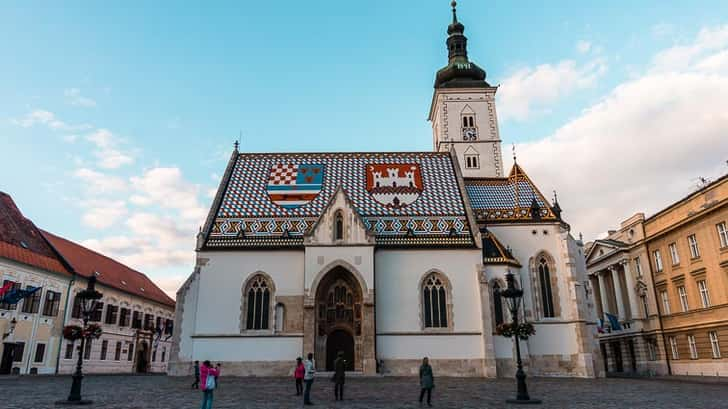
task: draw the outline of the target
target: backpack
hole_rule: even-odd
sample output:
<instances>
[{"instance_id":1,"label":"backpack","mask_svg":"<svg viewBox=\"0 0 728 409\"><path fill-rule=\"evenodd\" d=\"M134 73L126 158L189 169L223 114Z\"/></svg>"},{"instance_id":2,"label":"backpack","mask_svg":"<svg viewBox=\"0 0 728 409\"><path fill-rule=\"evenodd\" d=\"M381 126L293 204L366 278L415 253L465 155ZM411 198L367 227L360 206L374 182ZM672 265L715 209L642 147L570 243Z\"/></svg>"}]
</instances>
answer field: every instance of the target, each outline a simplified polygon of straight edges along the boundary
<instances>
[{"instance_id":1,"label":"backpack","mask_svg":"<svg viewBox=\"0 0 728 409\"><path fill-rule=\"evenodd\" d=\"M210 391L215 389L216 385L215 377L212 374L208 374L207 376L204 390L210 390Z\"/></svg>"}]
</instances>

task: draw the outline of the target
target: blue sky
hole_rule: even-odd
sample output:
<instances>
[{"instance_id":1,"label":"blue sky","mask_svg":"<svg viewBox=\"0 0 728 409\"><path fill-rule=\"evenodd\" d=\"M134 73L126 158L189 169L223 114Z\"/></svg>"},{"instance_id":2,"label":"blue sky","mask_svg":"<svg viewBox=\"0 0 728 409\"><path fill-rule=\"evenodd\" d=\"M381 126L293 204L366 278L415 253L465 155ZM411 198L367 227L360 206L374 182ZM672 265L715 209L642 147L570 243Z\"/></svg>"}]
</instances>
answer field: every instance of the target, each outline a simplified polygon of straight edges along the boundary
<instances>
[{"instance_id":1,"label":"blue sky","mask_svg":"<svg viewBox=\"0 0 728 409\"><path fill-rule=\"evenodd\" d=\"M10 193L27 216L41 227L113 255L158 279L169 289L191 271L195 229L201 222L237 135L242 131L244 151L314 151L431 150L431 131L426 119L435 71L446 64L445 29L450 20L449 1L370 1L364 2L319 1L221 2L204 5L167 2L63 2L6 2L0 10L0 151L0 190ZM725 172L727 119L721 114L728 102L720 97L728 77L728 4L724 1L674 2L594 2L562 1L552 3L463 0L458 7L460 20L465 24L471 59L487 70L489 83L501 85L497 98L504 152L517 143L520 162L547 194L556 188L573 228L591 238L639 210L651 213L689 191L698 176L714 177Z\"/></svg>"}]
</instances>

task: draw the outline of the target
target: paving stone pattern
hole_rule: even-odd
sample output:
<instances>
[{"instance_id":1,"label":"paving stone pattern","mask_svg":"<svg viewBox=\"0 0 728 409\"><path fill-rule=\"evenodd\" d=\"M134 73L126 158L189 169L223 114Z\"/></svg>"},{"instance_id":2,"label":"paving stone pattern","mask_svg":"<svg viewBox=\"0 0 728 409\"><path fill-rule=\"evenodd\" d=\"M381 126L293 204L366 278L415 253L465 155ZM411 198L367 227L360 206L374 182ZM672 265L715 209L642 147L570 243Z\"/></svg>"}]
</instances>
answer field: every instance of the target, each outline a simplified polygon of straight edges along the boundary
<instances>
[{"instance_id":1,"label":"paving stone pattern","mask_svg":"<svg viewBox=\"0 0 728 409\"><path fill-rule=\"evenodd\" d=\"M652 379L603 379L595 380L573 379L531 378L528 383L531 396L543 399L542 408L636 408L645 409L692 408L709 409L728 408L728 385ZM201 393L190 389L191 379L161 376L87 376L83 383L84 398L94 400L93 408L115 409L152 408L196 409L200 407ZM373 377L371 378L347 378L345 402L335 402L333 398L333 384L326 379L316 379L312 395L315 406L307 407L347 409L360 408L418 408L418 384L415 378ZM295 395L294 380L279 378L226 378L222 376L219 389L215 393L214 408L256 409L261 408L302 408L301 399ZM433 408L515 408L521 406L505 405L504 400L515 393L515 382L509 379L436 378L436 387L433 393ZM3 395L1 408L56 408L55 400L66 398L71 384L71 377L37 376L0 378L0 389Z\"/></svg>"}]
</instances>

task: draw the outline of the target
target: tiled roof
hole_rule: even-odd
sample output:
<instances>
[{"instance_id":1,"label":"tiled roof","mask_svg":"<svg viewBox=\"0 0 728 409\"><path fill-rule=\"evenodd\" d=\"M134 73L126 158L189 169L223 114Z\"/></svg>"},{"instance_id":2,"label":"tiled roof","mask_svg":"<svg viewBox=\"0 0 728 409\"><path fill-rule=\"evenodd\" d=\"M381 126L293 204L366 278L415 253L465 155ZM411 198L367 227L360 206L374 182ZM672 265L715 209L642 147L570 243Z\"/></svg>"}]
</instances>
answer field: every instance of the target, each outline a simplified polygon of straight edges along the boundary
<instances>
[{"instance_id":1,"label":"tiled roof","mask_svg":"<svg viewBox=\"0 0 728 409\"><path fill-rule=\"evenodd\" d=\"M345 191L367 228L373 232L381 244L396 245L394 238L428 236L426 241L407 240L398 244L425 245L435 243L460 245L464 240L473 243L463 201L451 157L448 153L421 152L402 152L398 153L300 153L280 154L270 153L234 155L231 160L232 167L221 187L223 194L219 193L212 211L215 215L207 229L206 247L236 247L280 245L300 245L296 239L305 235L319 218L339 186ZM395 187L388 184L380 192L375 187L375 181L380 180L376 173L384 174L383 180L401 182ZM393 179L385 174L393 167L398 168ZM410 185L406 186L405 173L410 173ZM388 202L393 196L398 198L396 202ZM268 240L252 240L264 237Z\"/></svg>"},{"instance_id":2,"label":"tiled roof","mask_svg":"<svg viewBox=\"0 0 728 409\"><path fill-rule=\"evenodd\" d=\"M31 220L25 218L8 194L0 191L0 257L43 269L63 274L70 274L57 255L45 240L40 231Z\"/></svg>"},{"instance_id":3,"label":"tiled roof","mask_svg":"<svg viewBox=\"0 0 728 409\"><path fill-rule=\"evenodd\" d=\"M492 222L533 221L532 208L534 200L538 207L539 220L554 221L559 220L551 206L519 165L515 164L507 178L471 178L465 179L466 190L478 222Z\"/></svg>"},{"instance_id":4,"label":"tiled roof","mask_svg":"<svg viewBox=\"0 0 728 409\"><path fill-rule=\"evenodd\" d=\"M44 231L44 235L53 246L72 267L78 274L88 278L98 272L97 279L99 283L174 308L175 302L150 280L147 276L108 257L68 240Z\"/></svg>"},{"instance_id":5,"label":"tiled roof","mask_svg":"<svg viewBox=\"0 0 728 409\"><path fill-rule=\"evenodd\" d=\"M508 248L504 247L492 232L485 230L480 232L483 244L483 260L484 264L505 264L517 267L521 267L521 265Z\"/></svg>"}]
</instances>

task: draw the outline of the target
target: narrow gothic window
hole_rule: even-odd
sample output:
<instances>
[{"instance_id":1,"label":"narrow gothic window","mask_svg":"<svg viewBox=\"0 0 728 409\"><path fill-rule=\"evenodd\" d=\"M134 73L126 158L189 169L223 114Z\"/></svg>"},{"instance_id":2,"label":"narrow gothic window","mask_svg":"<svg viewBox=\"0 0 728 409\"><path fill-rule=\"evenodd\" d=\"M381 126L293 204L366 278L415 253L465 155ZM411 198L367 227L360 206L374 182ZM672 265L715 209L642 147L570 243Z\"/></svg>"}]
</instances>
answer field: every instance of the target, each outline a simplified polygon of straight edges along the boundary
<instances>
[{"instance_id":1,"label":"narrow gothic window","mask_svg":"<svg viewBox=\"0 0 728 409\"><path fill-rule=\"evenodd\" d=\"M542 257L539 261L538 270L543 311L543 317L555 317L550 275L549 267L546 259Z\"/></svg>"},{"instance_id":2,"label":"narrow gothic window","mask_svg":"<svg viewBox=\"0 0 728 409\"><path fill-rule=\"evenodd\" d=\"M343 231L344 227L343 218L341 211L336 212L335 221L335 230L334 239L335 241L342 240L343 238Z\"/></svg>"},{"instance_id":3,"label":"narrow gothic window","mask_svg":"<svg viewBox=\"0 0 728 409\"><path fill-rule=\"evenodd\" d=\"M478 155L466 155L465 158L465 164L467 169L472 169L477 168L479 167L478 160Z\"/></svg>"},{"instance_id":4,"label":"narrow gothic window","mask_svg":"<svg viewBox=\"0 0 728 409\"><path fill-rule=\"evenodd\" d=\"M499 325L504 322L503 311L503 306L500 292L501 290L500 286L496 281L493 285L493 295L494 313L494 317L495 325Z\"/></svg>"},{"instance_id":5,"label":"narrow gothic window","mask_svg":"<svg viewBox=\"0 0 728 409\"><path fill-rule=\"evenodd\" d=\"M246 328L249 330L255 330L268 329L269 323L269 315L270 299L271 293L269 284L262 275L258 275L252 279L248 286L247 297L247 313Z\"/></svg>"},{"instance_id":6,"label":"narrow gothic window","mask_svg":"<svg viewBox=\"0 0 728 409\"><path fill-rule=\"evenodd\" d=\"M285 308L283 304L279 303L278 303L275 308L275 331L278 332L282 332L284 328L284 322Z\"/></svg>"},{"instance_id":7,"label":"narrow gothic window","mask_svg":"<svg viewBox=\"0 0 728 409\"><path fill-rule=\"evenodd\" d=\"M424 323L424 328L444 328L448 327L446 290L444 282L437 274L433 273L425 280L422 289L423 301Z\"/></svg>"}]
</instances>

